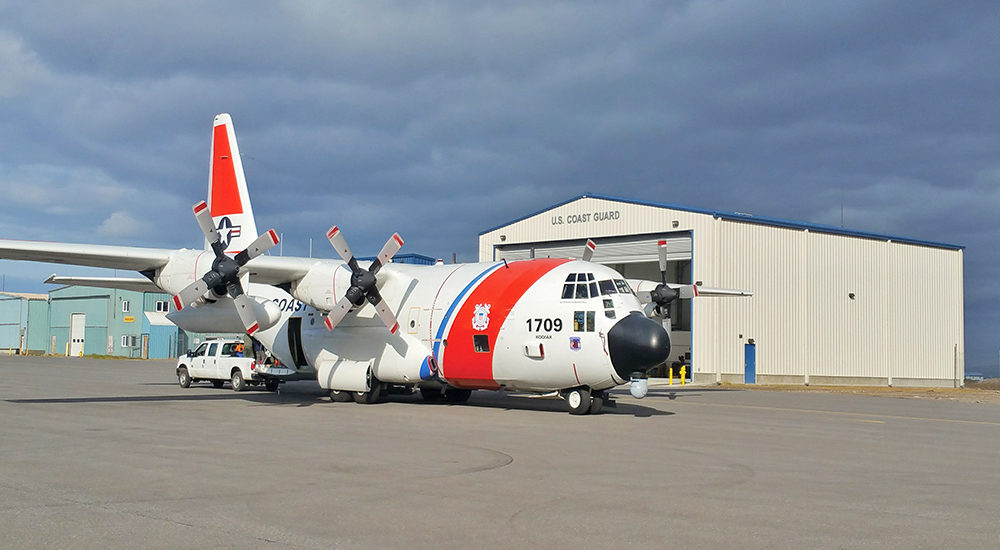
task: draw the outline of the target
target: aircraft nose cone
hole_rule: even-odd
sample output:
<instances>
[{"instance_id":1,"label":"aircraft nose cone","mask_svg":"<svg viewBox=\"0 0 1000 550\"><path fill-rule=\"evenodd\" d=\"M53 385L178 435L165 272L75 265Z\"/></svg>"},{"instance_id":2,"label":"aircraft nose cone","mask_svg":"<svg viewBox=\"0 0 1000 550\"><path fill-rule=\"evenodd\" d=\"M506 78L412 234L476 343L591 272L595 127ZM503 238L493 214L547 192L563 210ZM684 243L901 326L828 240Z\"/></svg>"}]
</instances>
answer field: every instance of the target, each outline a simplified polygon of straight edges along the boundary
<instances>
[{"instance_id":1,"label":"aircraft nose cone","mask_svg":"<svg viewBox=\"0 0 1000 550\"><path fill-rule=\"evenodd\" d=\"M634 371L645 371L665 361L669 355L670 349L669 336L663 326L636 311L620 320L610 329L608 336L608 344L611 361L614 369L622 379L628 380Z\"/></svg>"}]
</instances>

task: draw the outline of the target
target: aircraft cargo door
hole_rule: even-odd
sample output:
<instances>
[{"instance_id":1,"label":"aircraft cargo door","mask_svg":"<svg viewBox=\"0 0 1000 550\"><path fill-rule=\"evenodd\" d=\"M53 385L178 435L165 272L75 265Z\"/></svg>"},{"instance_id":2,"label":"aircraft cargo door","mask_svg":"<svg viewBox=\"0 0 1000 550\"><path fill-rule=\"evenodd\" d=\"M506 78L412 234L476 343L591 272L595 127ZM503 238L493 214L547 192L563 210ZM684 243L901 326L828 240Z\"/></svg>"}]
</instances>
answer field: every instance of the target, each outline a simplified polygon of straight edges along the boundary
<instances>
[{"instance_id":1,"label":"aircraft cargo door","mask_svg":"<svg viewBox=\"0 0 1000 550\"><path fill-rule=\"evenodd\" d=\"M308 365L302 345L302 317L289 317L287 325L287 332L289 351L293 359L296 370L301 367Z\"/></svg>"},{"instance_id":2,"label":"aircraft cargo door","mask_svg":"<svg viewBox=\"0 0 1000 550\"><path fill-rule=\"evenodd\" d=\"M72 357L78 357L83 355L84 349L85 323L86 314L80 313L71 313L70 336L70 344L69 355Z\"/></svg>"}]
</instances>

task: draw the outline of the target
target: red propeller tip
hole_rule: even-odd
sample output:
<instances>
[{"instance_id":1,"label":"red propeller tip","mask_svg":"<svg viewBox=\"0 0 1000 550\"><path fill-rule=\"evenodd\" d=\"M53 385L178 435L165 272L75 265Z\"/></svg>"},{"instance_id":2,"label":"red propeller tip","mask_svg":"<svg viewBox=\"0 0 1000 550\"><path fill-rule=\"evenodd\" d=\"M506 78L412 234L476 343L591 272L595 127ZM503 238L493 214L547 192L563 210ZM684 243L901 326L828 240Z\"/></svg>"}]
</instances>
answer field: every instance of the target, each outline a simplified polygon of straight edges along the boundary
<instances>
[{"instance_id":1,"label":"red propeller tip","mask_svg":"<svg viewBox=\"0 0 1000 550\"><path fill-rule=\"evenodd\" d=\"M199 202L201 203L196 204L193 208L194 213L197 214L199 213L208 207L206 202L204 201Z\"/></svg>"},{"instance_id":2,"label":"red propeller tip","mask_svg":"<svg viewBox=\"0 0 1000 550\"><path fill-rule=\"evenodd\" d=\"M667 242L666 240L659 240L658 242L658 246L666 246Z\"/></svg>"},{"instance_id":3,"label":"red propeller tip","mask_svg":"<svg viewBox=\"0 0 1000 550\"><path fill-rule=\"evenodd\" d=\"M329 318L330 317L327 317L324 322L328 330L333 330L333 326Z\"/></svg>"},{"instance_id":4,"label":"red propeller tip","mask_svg":"<svg viewBox=\"0 0 1000 550\"><path fill-rule=\"evenodd\" d=\"M274 245L278 244L279 240L278 236L274 230L273 229L268 231L268 233Z\"/></svg>"},{"instance_id":5,"label":"red propeller tip","mask_svg":"<svg viewBox=\"0 0 1000 550\"><path fill-rule=\"evenodd\" d=\"M393 334L395 334L398 329L399 325L398 322L390 329L390 333Z\"/></svg>"},{"instance_id":6,"label":"red propeller tip","mask_svg":"<svg viewBox=\"0 0 1000 550\"><path fill-rule=\"evenodd\" d=\"M251 327L247 329L247 334L252 335L259 329L259 325L258 323L254 323Z\"/></svg>"},{"instance_id":7,"label":"red propeller tip","mask_svg":"<svg viewBox=\"0 0 1000 550\"><path fill-rule=\"evenodd\" d=\"M393 237L397 242L401 247L404 243L402 239L397 232L393 235Z\"/></svg>"},{"instance_id":8,"label":"red propeller tip","mask_svg":"<svg viewBox=\"0 0 1000 550\"><path fill-rule=\"evenodd\" d=\"M183 309L183 305L178 295L174 295L173 299L175 307L176 310L179 311Z\"/></svg>"},{"instance_id":9,"label":"red propeller tip","mask_svg":"<svg viewBox=\"0 0 1000 550\"><path fill-rule=\"evenodd\" d=\"M333 226L327 233L327 238L329 239L336 235L339 231L338 227L337 226Z\"/></svg>"}]
</instances>

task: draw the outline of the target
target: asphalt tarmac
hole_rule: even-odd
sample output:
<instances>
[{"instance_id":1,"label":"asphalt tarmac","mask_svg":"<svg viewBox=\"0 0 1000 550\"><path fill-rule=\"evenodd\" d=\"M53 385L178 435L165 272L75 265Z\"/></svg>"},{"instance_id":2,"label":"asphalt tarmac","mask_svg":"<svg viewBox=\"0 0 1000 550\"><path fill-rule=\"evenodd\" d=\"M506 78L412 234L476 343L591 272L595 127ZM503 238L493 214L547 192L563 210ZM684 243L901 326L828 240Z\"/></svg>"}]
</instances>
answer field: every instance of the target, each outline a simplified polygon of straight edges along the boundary
<instances>
[{"instance_id":1,"label":"asphalt tarmac","mask_svg":"<svg viewBox=\"0 0 1000 550\"><path fill-rule=\"evenodd\" d=\"M331 403L314 382L282 384L279 394L256 390L239 393L202 383L185 390L177 386L172 362L4 357L0 367L0 548L769 548L1000 548L1000 404L853 395L746 391L712 387L660 388L641 401L619 392L618 407L594 416L569 416L562 401L477 392L465 405L424 404L418 396L396 397L375 405Z\"/></svg>"}]
</instances>

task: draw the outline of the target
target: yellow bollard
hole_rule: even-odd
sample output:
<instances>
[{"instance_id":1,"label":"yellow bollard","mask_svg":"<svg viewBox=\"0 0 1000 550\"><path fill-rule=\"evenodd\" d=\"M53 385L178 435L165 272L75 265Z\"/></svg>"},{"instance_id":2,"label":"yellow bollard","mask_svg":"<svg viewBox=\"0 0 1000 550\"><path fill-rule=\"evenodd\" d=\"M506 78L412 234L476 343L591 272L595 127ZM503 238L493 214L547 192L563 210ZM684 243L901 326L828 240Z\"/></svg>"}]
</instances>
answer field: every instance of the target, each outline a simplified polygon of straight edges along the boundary
<instances>
[{"instance_id":1,"label":"yellow bollard","mask_svg":"<svg viewBox=\"0 0 1000 550\"><path fill-rule=\"evenodd\" d=\"M673 372L672 367L668 367L668 369L669 385L673 385Z\"/></svg>"},{"instance_id":2,"label":"yellow bollard","mask_svg":"<svg viewBox=\"0 0 1000 550\"><path fill-rule=\"evenodd\" d=\"M682 386L685 385L686 377L686 365L682 365L680 373L681 383Z\"/></svg>"}]
</instances>

